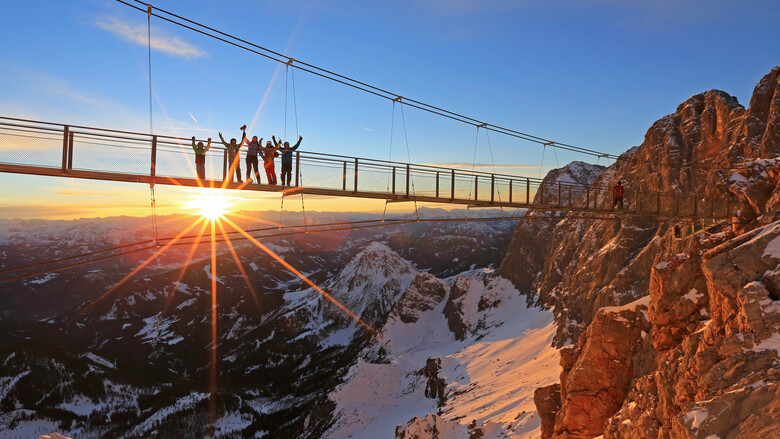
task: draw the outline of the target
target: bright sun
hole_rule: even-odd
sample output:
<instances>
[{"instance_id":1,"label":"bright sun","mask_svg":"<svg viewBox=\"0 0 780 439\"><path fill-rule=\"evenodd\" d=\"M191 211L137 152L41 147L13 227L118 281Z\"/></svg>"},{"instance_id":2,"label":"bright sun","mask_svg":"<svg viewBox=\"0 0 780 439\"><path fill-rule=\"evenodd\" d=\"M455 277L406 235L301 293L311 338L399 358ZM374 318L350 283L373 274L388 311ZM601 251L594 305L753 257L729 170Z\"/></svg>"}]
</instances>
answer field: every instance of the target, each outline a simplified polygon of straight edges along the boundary
<instances>
[{"instance_id":1,"label":"bright sun","mask_svg":"<svg viewBox=\"0 0 780 439\"><path fill-rule=\"evenodd\" d=\"M187 207L196 210L195 214L199 214L204 217L210 220L215 220L221 217L227 212L229 207L226 198L219 194L206 193L193 200Z\"/></svg>"}]
</instances>

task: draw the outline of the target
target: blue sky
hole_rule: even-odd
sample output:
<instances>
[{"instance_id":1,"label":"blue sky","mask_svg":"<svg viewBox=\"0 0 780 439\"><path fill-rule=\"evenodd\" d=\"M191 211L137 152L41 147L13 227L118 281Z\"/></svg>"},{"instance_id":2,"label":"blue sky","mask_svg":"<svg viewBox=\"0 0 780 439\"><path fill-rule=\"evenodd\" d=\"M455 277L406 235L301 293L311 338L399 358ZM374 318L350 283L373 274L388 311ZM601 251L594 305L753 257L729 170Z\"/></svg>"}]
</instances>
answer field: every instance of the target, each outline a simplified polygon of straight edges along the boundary
<instances>
[{"instance_id":1,"label":"blue sky","mask_svg":"<svg viewBox=\"0 0 780 439\"><path fill-rule=\"evenodd\" d=\"M559 141L618 154L642 141L648 127L688 97L711 88L726 90L746 106L755 83L779 61L777 45L779 10L775 1L640 1L596 0L528 1L406 0L387 2L301 0L284 1L199 1L161 0L152 4L294 57L409 97L493 123ZM5 2L0 22L0 83L0 115L129 130L148 131L146 16L113 0ZM279 64L152 18L155 133L216 137L217 130L237 138L240 124L251 124L257 136L284 135L285 70ZM391 103L299 71L295 75L299 133L305 136L302 149L385 159L390 155ZM104 216L112 212L145 215L148 211L148 189L140 186L0 175L0 217L54 217ZM406 108L404 113L412 162L473 164L475 128ZM531 175L574 160L593 161L590 157L564 153L542 155L541 146L494 134L489 137L495 163L504 166L522 166L511 171ZM172 188L158 189L163 214L178 211L188 191ZM243 207L279 208L277 195L250 195L236 202ZM381 210L384 204L323 201L321 209ZM397 112L391 158L406 162L407 153ZM485 136L477 144L477 164L491 162ZM287 118L287 138L296 135L291 105Z\"/></svg>"}]
</instances>

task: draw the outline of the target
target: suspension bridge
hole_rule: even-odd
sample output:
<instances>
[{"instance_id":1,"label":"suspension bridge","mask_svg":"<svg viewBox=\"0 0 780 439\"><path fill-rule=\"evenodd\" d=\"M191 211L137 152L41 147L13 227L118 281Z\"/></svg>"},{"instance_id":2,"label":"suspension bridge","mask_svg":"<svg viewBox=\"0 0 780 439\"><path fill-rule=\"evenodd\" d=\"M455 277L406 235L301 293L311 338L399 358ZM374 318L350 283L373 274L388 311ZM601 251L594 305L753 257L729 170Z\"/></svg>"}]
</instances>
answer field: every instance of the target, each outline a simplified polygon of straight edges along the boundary
<instances>
[{"instance_id":1,"label":"suspension bridge","mask_svg":"<svg viewBox=\"0 0 780 439\"><path fill-rule=\"evenodd\" d=\"M549 182L533 177L339 155L297 150L294 157L293 185L285 186L232 181L227 150L216 141L206 154L206 179L202 181L196 177L191 139L168 136L5 117L0 117L0 172L8 173L146 184L152 186L160 184L187 187L211 187L232 190L274 192L290 195L296 194L385 200L389 202L416 202L450 204L472 207L514 208L551 211L571 211L612 214L612 188L560 180ZM629 182L624 195L624 209L617 212L622 215L659 217L672 219L725 218L731 217L735 206L727 199L700 198L693 194L671 193L631 188Z\"/></svg>"}]
</instances>

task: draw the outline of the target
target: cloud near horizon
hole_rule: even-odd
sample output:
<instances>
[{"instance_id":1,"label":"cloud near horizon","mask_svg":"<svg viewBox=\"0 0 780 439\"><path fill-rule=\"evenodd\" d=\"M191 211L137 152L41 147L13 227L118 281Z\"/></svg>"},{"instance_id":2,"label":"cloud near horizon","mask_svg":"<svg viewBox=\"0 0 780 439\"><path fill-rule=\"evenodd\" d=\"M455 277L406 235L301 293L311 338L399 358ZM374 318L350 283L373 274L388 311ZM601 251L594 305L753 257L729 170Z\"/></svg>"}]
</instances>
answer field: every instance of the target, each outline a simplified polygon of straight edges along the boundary
<instances>
[{"instance_id":1,"label":"cloud near horizon","mask_svg":"<svg viewBox=\"0 0 780 439\"><path fill-rule=\"evenodd\" d=\"M126 40L146 47L148 43L147 27L143 24L129 23L114 17L102 17L95 22L99 28L106 30ZM156 50L175 56L186 58L199 58L207 55L206 52L191 44L179 38L166 35L158 31L153 31L151 37L151 47Z\"/></svg>"}]
</instances>

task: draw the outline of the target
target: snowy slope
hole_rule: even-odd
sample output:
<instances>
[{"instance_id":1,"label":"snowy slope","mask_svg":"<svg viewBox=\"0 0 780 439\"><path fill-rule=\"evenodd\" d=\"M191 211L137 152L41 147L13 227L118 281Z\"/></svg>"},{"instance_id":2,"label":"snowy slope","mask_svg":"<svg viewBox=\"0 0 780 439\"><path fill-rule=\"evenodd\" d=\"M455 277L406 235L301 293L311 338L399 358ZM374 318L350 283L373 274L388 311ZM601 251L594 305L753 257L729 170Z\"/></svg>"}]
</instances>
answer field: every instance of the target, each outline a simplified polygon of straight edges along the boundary
<instances>
[{"instance_id":1,"label":"snowy slope","mask_svg":"<svg viewBox=\"0 0 780 439\"><path fill-rule=\"evenodd\" d=\"M397 426L403 426L416 417L407 428L409 433L422 424L430 424L435 416L425 416L439 413L436 428L440 439L466 437L470 428L482 428L486 438L499 437L526 438L538 437L540 421L535 412L533 393L536 388L555 382L559 377L558 352L550 346L555 331L552 314L545 310L527 308L524 298L505 279L496 278L483 281L461 277L455 280L470 285L466 296L469 301L487 303L488 308L469 307L467 321L474 322L466 339L457 341L443 313L447 300L442 300L434 309L420 313L416 322L404 323L394 311L381 331L382 339L364 351L362 357L350 370L344 382L330 397L337 405L336 423L325 436L331 438L350 438L391 437ZM425 395L432 378L422 371L427 365L439 363L438 378L443 380L445 401L440 411L437 399ZM419 428L415 433L423 433L427 428Z\"/></svg>"}]
</instances>

